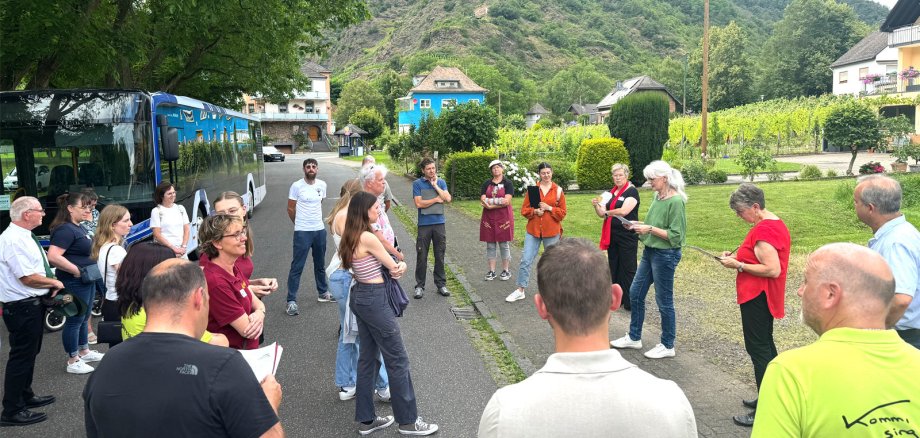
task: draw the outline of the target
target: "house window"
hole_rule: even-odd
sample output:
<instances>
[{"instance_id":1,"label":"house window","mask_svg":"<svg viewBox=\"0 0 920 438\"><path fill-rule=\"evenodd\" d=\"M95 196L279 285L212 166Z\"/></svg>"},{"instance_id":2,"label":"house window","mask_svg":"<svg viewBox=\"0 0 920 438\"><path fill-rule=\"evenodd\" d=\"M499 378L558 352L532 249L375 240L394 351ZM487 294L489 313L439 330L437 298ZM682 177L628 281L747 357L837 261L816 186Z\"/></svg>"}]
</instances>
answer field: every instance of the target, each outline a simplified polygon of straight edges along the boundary
<instances>
[{"instance_id":1,"label":"house window","mask_svg":"<svg viewBox=\"0 0 920 438\"><path fill-rule=\"evenodd\" d=\"M846 84L848 81L848 71L843 71L838 73L838 83L841 84Z\"/></svg>"},{"instance_id":2,"label":"house window","mask_svg":"<svg viewBox=\"0 0 920 438\"><path fill-rule=\"evenodd\" d=\"M283 102L285 103L279 103L278 105L279 113L288 113L288 102Z\"/></svg>"},{"instance_id":3,"label":"house window","mask_svg":"<svg viewBox=\"0 0 920 438\"><path fill-rule=\"evenodd\" d=\"M450 108L456 106L457 103L456 99L443 99L441 108L443 109Z\"/></svg>"},{"instance_id":4,"label":"house window","mask_svg":"<svg viewBox=\"0 0 920 438\"><path fill-rule=\"evenodd\" d=\"M419 105L421 109L424 109L431 108L431 100L429 99L420 99L419 101Z\"/></svg>"},{"instance_id":5,"label":"house window","mask_svg":"<svg viewBox=\"0 0 920 438\"><path fill-rule=\"evenodd\" d=\"M859 77L860 79L864 79L868 74L869 73L869 69L868 67L864 67L859 69Z\"/></svg>"},{"instance_id":6,"label":"house window","mask_svg":"<svg viewBox=\"0 0 920 438\"><path fill-rule=\"evenodd\" d=\"M435 80L435 88L449 88L456 89L460 88L459 81L453 80Z\"/></svg>"},{"instance_id":7,"label":"house window","mask_svg":"<svg viewBox=\"0 0 920 438\"><path fill-rule=\"evenodd\" d=\"M248 112L250 113L254 113L255 111L255 106L253 103L249 103L251 104L248 104Z\"/></svg>"},{"instance_id":8,"label":"house window","mask_svg":"<svg viewBox=\"0 0 920 438\"><path fill-rule=\"evenodd\" d=\"M313 103L307 103L305 109L305 113L313 113L315 112L314 107L312 104Z\"/></svg>"}]
</instances>

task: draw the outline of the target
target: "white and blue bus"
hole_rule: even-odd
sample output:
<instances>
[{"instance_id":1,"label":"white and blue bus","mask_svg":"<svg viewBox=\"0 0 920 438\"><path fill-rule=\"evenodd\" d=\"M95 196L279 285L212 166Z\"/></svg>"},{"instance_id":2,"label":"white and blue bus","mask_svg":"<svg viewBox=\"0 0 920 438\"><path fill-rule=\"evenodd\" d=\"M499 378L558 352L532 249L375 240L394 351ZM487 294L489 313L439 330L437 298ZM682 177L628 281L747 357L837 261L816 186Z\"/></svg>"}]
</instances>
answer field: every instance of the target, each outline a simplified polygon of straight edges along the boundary
<instances>
[{"instance_id":1,"label":"white and blue bus","mask_svg":"<svg viewBox=\"0 0 920 438\"><path fill-rule=\"evenodd\" d=\"M135 224L126 240L131 243L150 237L149 217L154 205L153 190L161 181L172 181L177 189L177 203L184 205L192 223L188 252L195 254L198 224L211 210L211 201L221 192L231 190L241 194L250 213L265 197L266 188L261 149L261 127L257 118L190 98L159 92L151 94L140 90L81 89L8 92L0 92L0 173L5 178L0 193L0 232L10 224L9 206L17 196L34 196L41 200L47 212L43 224L34 231L47 244L48 227L57 211L55 200L60 194L91 188L99 195L99 210L106 204L117 203L129 209Z\"/></svg>"}]
</instances>

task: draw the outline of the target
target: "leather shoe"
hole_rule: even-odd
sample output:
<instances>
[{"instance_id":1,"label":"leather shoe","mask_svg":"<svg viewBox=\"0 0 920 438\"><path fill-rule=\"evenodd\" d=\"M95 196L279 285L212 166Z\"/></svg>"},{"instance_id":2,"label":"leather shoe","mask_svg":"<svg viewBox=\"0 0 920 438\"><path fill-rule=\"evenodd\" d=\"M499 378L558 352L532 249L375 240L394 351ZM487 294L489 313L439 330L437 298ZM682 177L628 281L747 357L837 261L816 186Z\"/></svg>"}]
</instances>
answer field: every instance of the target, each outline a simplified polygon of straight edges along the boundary
<instances>
[{"instance_id":1,"label":"leather shoe","mask_svg":"<svg viewBox=\"0 0 920 438\"><path fill-rule=\"evenodd\" d=\"M55 397L51 395L45 396L35 396L25 401L25 405L27 409L35 408L45 406L51 404L55 402Z\"/></svg>"},{"instance_id":2,"label":"leather shoe","mask_svg":"<svg viewBox=\"0 0 920 438\"><path fill-rule=\"evenodd\" d=\"M752 411L748 414L744 415L737 415L732 418L734 423L740 426L747 427L753 427L755 418L756 411Z\"/></svg>"},{"instance_id":3,"label":"leather shoe","mask_svg":"<svg viewBox=\"0 0 920 438\"><path fill-rule=\"evenodd\" d=\"M758 397L756 397L752 399L743 399L742 401L743 405L747 407L752 409L756 409L757 407L758 401Z\"/></svg>"},{"instance_id":4,"label":"leather shoe","mask_svg":"<svg viewBox=\"0 0 920 438\"><path fill-rule=\"evenodd\" d=\"M44 413L34 412L24 409L11 416L4 416L0 417L0 426L23 426L38 423L46 420L48 416Z\"/></svg>"},{"instance_id":5,"label":"leather shoe","mask_svg":"<svg viewBox=\"0 0 920 438\"><path fill-rule=\"evenodd\" d=\"M417 287L416 289L415 287L414 297L415 299L419 299L423 298L424 294L424 289L419 287Z\"/></svg>"}]
</instances>

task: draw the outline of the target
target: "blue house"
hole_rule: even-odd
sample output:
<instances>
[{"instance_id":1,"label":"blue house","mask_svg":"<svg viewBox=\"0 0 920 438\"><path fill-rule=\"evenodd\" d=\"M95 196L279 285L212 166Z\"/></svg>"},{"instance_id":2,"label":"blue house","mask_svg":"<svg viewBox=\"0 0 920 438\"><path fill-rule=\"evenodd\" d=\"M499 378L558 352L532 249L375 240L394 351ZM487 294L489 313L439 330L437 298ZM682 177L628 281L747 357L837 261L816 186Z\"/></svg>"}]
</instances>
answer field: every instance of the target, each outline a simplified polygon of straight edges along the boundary
<instances>
[{"instance_id":1,"label":"blue house","mask_svg":"<svg viewBox=\"0 0 920 438\"><path fill-rule=\"evenodd\" d=\"M413 79L414 88L410 89L407 96L399 99L398 133L408 133L412 126L417 128L424 114L440 115L442 110L453 106L470 102L481 104L485 102L485 94L488 90L479 86L457 68L436 66L428 75L417 77Z\"/></svg>"}]
</instances>

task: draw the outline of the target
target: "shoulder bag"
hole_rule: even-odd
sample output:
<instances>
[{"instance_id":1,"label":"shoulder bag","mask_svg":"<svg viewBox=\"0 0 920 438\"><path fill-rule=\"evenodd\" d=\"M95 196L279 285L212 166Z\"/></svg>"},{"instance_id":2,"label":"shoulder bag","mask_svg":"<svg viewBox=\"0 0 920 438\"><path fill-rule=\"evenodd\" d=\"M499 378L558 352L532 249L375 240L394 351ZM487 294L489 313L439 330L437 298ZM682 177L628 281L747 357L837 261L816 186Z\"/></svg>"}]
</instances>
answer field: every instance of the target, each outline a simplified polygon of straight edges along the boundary
<instances>
[{"instance_id":1,"label":"shoulder bag","mask_svg":"<svg viewBox=\"0 0 920 438\"><path fill-rule=\"evenodd\" d=\"M120 320L115 321L103 321L99 322L96 332L97 336L99 342L106 343L113 345L122 342L122 324ZM108 261L108 256L114 246L112 244L106 254L104 268L105 275L103 278L107 277Z\"/></svg>"}]
</instances>

